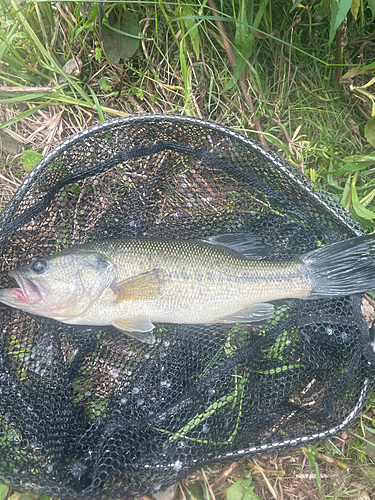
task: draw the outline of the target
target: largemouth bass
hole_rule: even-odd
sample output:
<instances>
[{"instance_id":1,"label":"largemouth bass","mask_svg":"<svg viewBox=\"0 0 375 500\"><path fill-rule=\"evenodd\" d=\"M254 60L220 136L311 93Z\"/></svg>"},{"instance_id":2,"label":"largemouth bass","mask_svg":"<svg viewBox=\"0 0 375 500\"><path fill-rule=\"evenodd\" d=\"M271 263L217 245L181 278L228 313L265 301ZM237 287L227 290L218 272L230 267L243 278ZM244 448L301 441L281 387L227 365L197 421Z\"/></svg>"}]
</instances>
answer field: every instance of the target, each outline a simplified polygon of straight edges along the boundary
<instances>
[{"instance_id":1,"label":"largemouth bass","mask_svg":"<svg viewBox=\"0 0 375 500\"><path fill-rule=\"evenodd\" d=\"M43 259L39 259L26 266L10 271L9 275L17 281L19 287L0 290L0 302L25 311L75 325L112 325L132 337L148 343L154 342L153 322L189 324L236 323L256 322L270 318L274 311L273 300L290 298L311 299L359 293L375 288L375 236L367 235L325 246L290 261L251 260L235 250L219 244L195 240L169 240L148 238L111 240L82 244Z\"/></svg>"}]
</instances>

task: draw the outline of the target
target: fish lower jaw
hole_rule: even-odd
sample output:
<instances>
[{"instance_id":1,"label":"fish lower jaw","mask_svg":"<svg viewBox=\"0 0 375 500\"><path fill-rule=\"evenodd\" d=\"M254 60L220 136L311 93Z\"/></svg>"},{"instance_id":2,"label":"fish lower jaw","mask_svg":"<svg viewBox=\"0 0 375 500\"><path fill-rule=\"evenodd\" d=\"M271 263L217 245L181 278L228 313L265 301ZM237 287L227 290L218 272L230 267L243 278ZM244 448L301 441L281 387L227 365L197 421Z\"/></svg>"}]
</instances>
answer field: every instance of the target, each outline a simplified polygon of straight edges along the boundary
<instances>
[{"instance_id":1,"label":"fish lower jaw","mask_svg":"<svg viewBox=\"0 0 375 500\"><path fill-rule=\"evenodd\" d=\"M32 290L28 293L24 293L26 292L21 288L16 288L14 289L15 297L26 304L34 305L41 301L41 297L39 293L37 293Z\"/></svg>"},{"instance_id":2,"label":"fish lower jaw","mask_svg":"<svg viewBox=\"0 0 375 500\"><path fill-rule=\"evenodd\" d=\"M9 289L4 289L0 291L0 302L13 307L18 307L22 309L22 304L27 305L29 302L27 297L21 288L13 288ZM21 305L17 304L21 301Z\"/></svg>"},{"instance_id":3,"label":"fish lower jaw","mask_svg":"<svg viewBox=\"0 0 375 500\"><path fill-rule=\"evenodd\" d=\"M15 288L14 290L13 288L13 293L14 293L17 299L18 300L22 301L26 303L28 302L27 299L27 298L24 294L21 288Z\"/></svg>"}]
</instances>

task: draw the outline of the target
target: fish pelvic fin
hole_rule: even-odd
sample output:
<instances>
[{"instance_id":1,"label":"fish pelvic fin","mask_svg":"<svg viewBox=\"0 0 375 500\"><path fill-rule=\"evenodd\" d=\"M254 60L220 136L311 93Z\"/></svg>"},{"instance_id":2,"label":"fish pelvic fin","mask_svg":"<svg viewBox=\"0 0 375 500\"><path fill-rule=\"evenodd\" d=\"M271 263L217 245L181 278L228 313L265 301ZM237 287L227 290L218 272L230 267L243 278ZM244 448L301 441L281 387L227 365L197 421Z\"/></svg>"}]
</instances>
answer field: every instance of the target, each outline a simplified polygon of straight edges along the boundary
<instances>
[{"instance_id":1,"label":"fish pelvic fin","mask_svg":"<svg viewBox=\"0 0 375 500\"><path fill-rule=\"evenodd\" d=\"M314 299L327 297L340 296L366 292L375 288L375 234L371 234L358 237L328 245L303 255L301 258L305 266L305 270L310 278L312 287L308 299Z\"/></svg>"},{"instance_id":2,"label":"fish pelvic fin","mask_svg":"<svg viewBox=\"0 0 375 500\"><path fill-rule=\"evenodd\" d=\"M136 316L138 317L124 318L118 318L112 322L112 325L119 330L125 333L129 336L133 338L141 341L145 343L152 344L156 341L152 331L154 327L149 318L144 316Z\"/></svg>"},{"instance_id":3,"label":"fish pelvic fin","mask_svg":"<svg viewBox=\"0 0 375 500\"><path fill-rule=\"evenodd\" d=\"M274 312L274 308L273 304L267 303L260 303L256 304L253 304L250 306L233 314L223 317L219 318L214 322L219 323L229 324L234 323L245 323L261 321L268 319L272 317Z\"/></svg>"},{"instance_id":4,"label":"fish pelvic fin","mask_svg":"<svg viewBox=\"0 0 375 500\"><path fill-rule=\"evenodd\" d=\"M163 271L160 269L153 269L153 270L131 277L121 282L112 285L111 288L116 295L115 304L117 304L123 301L134 300L148 300L158 298L161 292L163 284Z\"/></svg>"}]
</instances>

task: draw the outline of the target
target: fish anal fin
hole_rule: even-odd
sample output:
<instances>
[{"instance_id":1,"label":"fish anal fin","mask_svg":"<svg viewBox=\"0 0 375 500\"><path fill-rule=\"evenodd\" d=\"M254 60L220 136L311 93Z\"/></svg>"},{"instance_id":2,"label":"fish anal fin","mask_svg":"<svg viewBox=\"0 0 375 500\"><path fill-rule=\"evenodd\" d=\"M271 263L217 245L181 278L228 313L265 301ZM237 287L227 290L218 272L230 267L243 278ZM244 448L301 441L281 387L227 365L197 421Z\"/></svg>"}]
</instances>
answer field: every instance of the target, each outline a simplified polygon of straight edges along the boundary
<instances>
[{"instance_id":1,"label":"fish anal fin","mask_svg":"<svg viewBox=\"0 0 375 500\"><path fill-rule=\"evenodd\" d=\"M153 270L134 276L111 286L111 288L116 294L115 304L123 301L134 300L148 300L157 298L160 295L163 283L162 274L163 276L163 271L159 269L153 269Z\"/></svg>"},{"instance_id":2,"label":"fish anal fin","mask_svg":"<svg viewBox=\"0 0 375 500\"><path fill-rule=\"evenodd\" d=\"M144 316L136 316L138 317L124 318L118 318L112 322L112 325L119 330L125 333L129 336L136 339L149 344L153 344L155 342L155 338L152 332L154 326L151 322L149 318Z\"/></svg>"},{"instance_id":3,"label":"fish anal fin","mask_svg":"<svg viewBox=\"0 0 375 500\"><path fill-rule=\"evenodd\" d=\"M219 318L214 322L221 323L246 323L266 320L272 317L274 312L274 305L267 303L260 303L256 304L253 304L250 306L233 314L223 317Z\"/></svg>"}]
</instances>

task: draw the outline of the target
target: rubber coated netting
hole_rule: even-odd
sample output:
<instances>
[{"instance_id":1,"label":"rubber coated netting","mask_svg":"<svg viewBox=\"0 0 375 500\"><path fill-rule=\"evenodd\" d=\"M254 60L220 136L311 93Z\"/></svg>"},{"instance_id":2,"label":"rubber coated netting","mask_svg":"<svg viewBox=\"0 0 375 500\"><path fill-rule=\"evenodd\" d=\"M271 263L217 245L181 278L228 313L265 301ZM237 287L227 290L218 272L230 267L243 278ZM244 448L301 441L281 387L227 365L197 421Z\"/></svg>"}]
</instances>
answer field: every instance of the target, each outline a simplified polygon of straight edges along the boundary
<instances>
[{"instance_id":1,"label":"rubber coated netting","mask_svg":"<svg viewBox=\"0 0 375 500\"><path fill-rule=\"evenodd\" d=\"M157 324L155 345L147 345L109 328L71 326L1 306L0 398L0 480L16 487L61 498L107 499L136 496L163 489L207 463L234 461L258 453L265 454L319 441L339 433L355 420L373 387L374 372L369 332L360 309L361 296L311 301L296 300L278 303L273 319L253 325L187 325ZM361 234L361 230L340 204L320 191L290 165L255 142L230 129L208 121L173 115L141 115L110 121L88 129L63 142L34 169L1 214L1 288L12 286L7 271L78 243L95 239L146 236L177 238L201 238L221 234L250 232L260 238L266 250L261 258L288 259L325 244Z\"/></svg>"}]
</instances>

